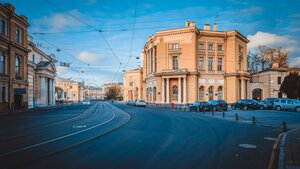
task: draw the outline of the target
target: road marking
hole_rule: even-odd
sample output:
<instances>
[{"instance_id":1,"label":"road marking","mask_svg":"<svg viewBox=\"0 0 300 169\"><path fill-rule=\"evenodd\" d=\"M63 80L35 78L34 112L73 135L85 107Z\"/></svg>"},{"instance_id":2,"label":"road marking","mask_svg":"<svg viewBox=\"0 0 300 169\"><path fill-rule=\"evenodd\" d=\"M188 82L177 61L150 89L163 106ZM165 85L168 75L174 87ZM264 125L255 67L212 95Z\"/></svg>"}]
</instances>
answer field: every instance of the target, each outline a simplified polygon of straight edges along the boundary
<instances>
[{"instance_id":1,"label":"road marking","mask_svg":"<svg viewBox=\"0 0 300 169\"><path fill-rule=\"evenodd\" d=\"M86 128L88 126L84 125L78 125L76 126L72 126L72 128Z\"/></svg>"},{"instance_id":2,"label":"road marking","mask_svg":"<svg viewBox=\"0 0 300 169\"><path fill-rule=\"evenodd\" d=\"M274 141L276 141L276 138L270 137L264 137L265 140Z\"/></svg>"},{"instance_id":3,"label":"road marking","mask_svg":"<svg viewBox=\"0 0 300 169\"><path fill-rule=\"evenodd\" d=\"M109 122L115 118L115 114L116 113L112 112L113 116L109 119L101 123L96 125L79 131L69 134L56 138L46 141L40 143L25 147L15 150L11 151L6 153L0 154L0 157L6 156L7 155L12 154L23 151L29 149L33 148L46 144L63 139L69 137L76 135L81 133L95 128L105 124ZM98 107L99 108L98 106L96 111L98 111Z\"/></svg>"},{"instance_id":4,"label":"road marking","mask_svg":"<svg viewBox=\"0 0 300 169\"><path fill-rule=\"evenodd\" d=\"M254 145L248 144L239 144L239 146L245 148L249 149L253 149L258 148Z\"/></svg>"}]
</instances>

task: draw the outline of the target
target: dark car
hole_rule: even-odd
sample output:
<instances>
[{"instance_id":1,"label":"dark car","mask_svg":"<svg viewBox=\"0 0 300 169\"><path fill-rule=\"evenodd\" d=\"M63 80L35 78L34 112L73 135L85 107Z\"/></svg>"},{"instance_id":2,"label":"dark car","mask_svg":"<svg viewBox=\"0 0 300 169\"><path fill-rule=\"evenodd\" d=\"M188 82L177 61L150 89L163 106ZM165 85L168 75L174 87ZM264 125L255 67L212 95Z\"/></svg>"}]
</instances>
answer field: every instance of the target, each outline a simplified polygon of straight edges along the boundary
<instances>
[{"instance_id":1,"label":"dark car","mask_svg":"<svg viewBox=\"0 0 300 169\"><path fill-rule=\"evenodd\" d=\"M210 100L208 103L208 110L212 110L215 111L220 110L227 111L228 107L228 105L226 101L222 100Z\"/></svg>"},{"instance_id":2,"label":"dark car","mask_svg":"<svg viewBox=\"0 0 300 169\"><path fill-rule=\"evenodd\" d=\"M263 100L265 103L265 108L268 109L272 109L274 104L274 100L278 98L267 98Z\"/></svg>"},{"instance_id":3,"label":"dark car","mask_svg":"<svg viewBox=\"0 0 300 169\"><path fill-rule=\"evenodd\" d=\"M236 109L237 108L245 110L252 109L259 109L260 107L260 106L256 100L246 99L241 99L243 100L238 100L237 102L232 104L231 107L232 109Z\"/></svg>"},{"instance_id":4,"label":"dark car","mask_svg":"<svg viewBox=\"0 0 300 169\"><path fill-rule=\"evenodd\" d=\"M188 106L189 111L204 111L206 106L204 106L208 103L206 102L194 102L193 104Z\"/></svg>"}]
</instances>

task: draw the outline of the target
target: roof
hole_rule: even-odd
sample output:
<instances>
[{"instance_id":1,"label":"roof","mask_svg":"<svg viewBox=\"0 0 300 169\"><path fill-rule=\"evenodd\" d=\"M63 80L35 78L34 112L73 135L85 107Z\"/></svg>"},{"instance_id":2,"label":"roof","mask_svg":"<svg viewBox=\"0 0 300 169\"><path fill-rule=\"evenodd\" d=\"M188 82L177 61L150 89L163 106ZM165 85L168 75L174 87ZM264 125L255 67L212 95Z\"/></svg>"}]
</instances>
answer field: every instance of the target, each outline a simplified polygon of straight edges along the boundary
<instances>
[{"instance_id":1,"label":"roof","mask_svg":"<svg viewBox=\"0 0 300 169\"><path fill-rule=\"evenodd\" d=\"M258 74L266 72L273 72L271 71L276 72L300 72L300 68L292 68L285 67L281 68L273 68L266 70L260 71L256 73L252 73L252 76L254 74Z\"/></svg>"},{"instance_id":2,"label":"roof","mask_svg":"<svg viewBox=\"0 0 300 169\"><path fill-rule=\"evenodd\" d=\"M73 80L61 77L58 76L55 78L56 82L70 83L79 83Z\"/></svg>"},{"instance_id":3,"label":"roof","mask_svg":"<svg viewBox=\"0 0 300 169\"><path fill-rule=\"evenodd\" d=\"M52 62L48 61L41 61L35 66L40 67L45 67L49 66Z\"/></svg>"}]
</instances>

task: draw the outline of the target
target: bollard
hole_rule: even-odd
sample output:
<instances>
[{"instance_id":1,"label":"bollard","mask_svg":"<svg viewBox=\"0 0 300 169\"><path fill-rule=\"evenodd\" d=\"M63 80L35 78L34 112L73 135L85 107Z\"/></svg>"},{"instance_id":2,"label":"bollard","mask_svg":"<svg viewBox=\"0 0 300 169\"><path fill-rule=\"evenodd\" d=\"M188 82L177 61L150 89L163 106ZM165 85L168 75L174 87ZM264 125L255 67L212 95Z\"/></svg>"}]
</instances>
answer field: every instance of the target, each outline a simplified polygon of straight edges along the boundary
<instances>
[{"instance_id":1,"label":"bollard","mask_svg":"<svg viewBox=\"0 0 300 169\"><path fill-rule=\"evenodd\" d=\"M199 108L196 108L196 112L199 112Z\"/></svg>"},{"instance_id":2,"label":"bollard","mask_svg":"<svg viewBox=\"0 0 300 169\"><path fill-rule=\"evenodd\" d=\"M225 112L223 110L222 115L224 119L225 117Z\"/></svg>"},{"instance_id":3,"label":"bollard","mask_svg":"<svg viewBox=\"0 0 300 169\"><path fill-rule=\"evenodd\" d=\"M212 110L212 116L214 116L214 110Z\"/></svg>"},{"instance_id":4,"label":"bollard","mask_svg":"<svg viewBox=\"0 0 300 169\"><path fill-rule=\"evenodd\" d=\"M252 119L253 125L257 124L256 123L256 119L254 115Z\"/></svg>"},{"instance_id":5,"label":"bollard","mask_svg":"<svg viewBox=\"0 0 300 169\"><path fill-rule=\"evenodd\" d=\"M235 114L236 120L238 120L238 114L237 113Z\"/></svg>"},{"instance_id":6,"label":"bollard","mask_svg":"<svg viewBox=\"0 0 300 169\"><path fill-rule=\"evenodd\" d=\"M287 127L286 122L284 122L282 123L283 127L283 131L286 132L287 132Z\"/></svg>"}]
</instances>

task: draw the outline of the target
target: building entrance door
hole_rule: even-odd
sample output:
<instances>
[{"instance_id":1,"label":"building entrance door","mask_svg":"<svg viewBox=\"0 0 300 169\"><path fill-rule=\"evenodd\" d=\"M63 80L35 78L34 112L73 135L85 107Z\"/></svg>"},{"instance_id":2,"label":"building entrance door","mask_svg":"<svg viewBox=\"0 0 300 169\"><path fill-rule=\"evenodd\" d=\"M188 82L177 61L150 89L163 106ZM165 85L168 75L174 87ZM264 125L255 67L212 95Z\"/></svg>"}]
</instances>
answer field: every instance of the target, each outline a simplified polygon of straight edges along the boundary
<instances>
[{"instance_id":1,"label":"building entrance door","mask_svg":"<svg viewBox=\"0 0 300 169\"><path fill-rule=\"evenodd\" d=\"M209 100L213 100L214 94L213 90L213 86L210 86L208 90L208 92Z\"/></svg>"},{"instance_id":2,"label":"building entrance door","mask_svg":"<svg viewBox=\"0 0 300 169\"><path fill-rule=\"evenodd\" d=\"M21 94L15 94L14 97L15 109L21 109L22 107L22 102L23 98Z\"/></svg>"}]
</instances>

